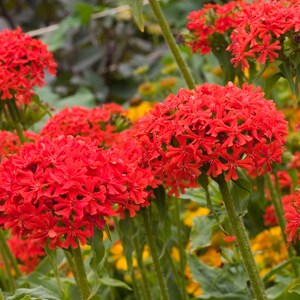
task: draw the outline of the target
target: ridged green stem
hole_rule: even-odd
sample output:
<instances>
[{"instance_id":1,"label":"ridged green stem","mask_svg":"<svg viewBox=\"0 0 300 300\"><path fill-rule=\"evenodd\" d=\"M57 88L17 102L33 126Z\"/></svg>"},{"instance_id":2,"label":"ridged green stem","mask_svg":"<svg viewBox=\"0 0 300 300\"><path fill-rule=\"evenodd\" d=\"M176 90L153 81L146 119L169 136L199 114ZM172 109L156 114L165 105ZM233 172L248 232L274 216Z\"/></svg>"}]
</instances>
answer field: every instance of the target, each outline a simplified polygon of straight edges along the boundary
<instances>
[{"instance_id":1,"label":"ridged green stem","mask_svg":"<svg viewBox=\"0 0 300 300\"><path fill-rule=\"evenodd\" d=\"M195 82L191 73L186 63L183 58L179 48L172 34L169 26L165 18L161 8L157 0L149 0L149 3L151 7L165 39L177 64L180 71L181 72L184 79L188 88L190 89L194 89L195 87Z\"/></svg>"},{"instance_id":2,"label":"ridged green stem","mask_svg":"<svg viewBox=\"0 0 300 300\"><path fill-rule=\"evenodd\" d=\"M142 281L142 289L144 297L145 300L151 300L151 295L149 286L146 272L142 257L142 253L140 253L139 249L140 249L137 243L136 239L134 239L134 245L137 256L138 267L141 273Z\"/></svg>"},{"instance_id":3,"label":"ridged green stem","mask_svg":"<svg viewBox=\"0 0 300 300\"><path fill-rule=\"evenodd\" d=\"M180 281L182 297L184 300L188 300L188 296L186 291L186 287L184 274L186 265L186 258L182 234L182 223L180 217L180 199L176 198L173 199L175 206L175 216L177 231L178 243L179 253L180 277Z\"/></svg>"},{"instance_id":4,"label":"ridged green stem","mask_svg":"<svg viewBox=\"0 0 300 300\"><path fill-rule=\"evenodd\" d=\"M10 265L6 254L1 247L0 251L4 265L5 271L6 271L5 274L7 275L8 283L8 291L12 293L16 292L15 291L15 288L14 279L11 273L11 267Z\"/></svg>"},{"instance_id":5,"label":"ridged green stem","mask_svg":"<svg viewBox=\"0 0 300 300\"><path fill-rule=\"evenodd\" d=\"M157 277L161 293L162 299L165 300L170 300L169 297L167 289L167 285L163 274L162 269L157 251L156 247L155 242L154 236L152 231L150 218L148 209L142 209L141 212L147 237L148 243L151 253L155 270Z\"/></svg>"},{"instance_id":6,"label":"ridged green stem","mask_svg":"<svg viewBox=\"0 0 300 300\"><path fill-rule=\"evenodd\" d=\"M8 100L7 103L8 110L15 129L22 145L25 141L26 140L22 129L20 125L20 118L18 109L16 104L14 100Z\"/></svg>"},{"instance_id":7,"label":"ridged green stem","mask_svg":"<svg viewBox=\"0 0 300 300\"><path fill-rule=\"evenodd\" d=\"M222 173L219 177L213 178L218 184L226 209L233 231L236 237L237 242L246 270L248 274L253 292L257 300L266 300L266 297L264 289L263 284L260 278L258 269L255 262L250 246L250 242L245 228L241 218L239 217L235 208L234 202L229 191L228 186Z\"/></svg>"},{"instance_id":8,"label":"ridged green stem","mask_svg":"<svg viewBox=\"0 0 300 300\"><path fill-rule=\"evenodd\" d=\"M76 271L78 280L79 288L81 294L82 300L86 300L88 299L90 294L90 290L84 265L81 249L79 243L77 248L72 248L71 251L73 258Z\"/></svg>"},{"instance_id":9,"label":"ridged green stem","mask_svg":"<svg viewBox=\"0 0 300 300\"><path fill-rule=\"evenodd\" d=\"M285 244L287 245L285 230L286 224L284 217L284 213L282 203L280 197L276 191L276 187L272 184L272 181L269 173L268 172L265 176L267 184L271 197L271 201L274 207L279 226L281 230L282 236ZM292 247L287 247L289 258L293 258L295 255ZM300 276L299 275L299 271L296 263L295 262L292 264L296 277Z\"/></svg>"},{"instance_id":10,"label":"ridged green stem","mask_svg":"<svg viewBox=\"0 0 300 300\"><path fill-rule=\"evenodd\" d=\"M0 243L2 251L4 252L16 274L16 277L21 277L22 275L21 271L19 269L17 262L15 258L11 252L7 244L3 231L0 228Z\"/></svg>"}]
</instances>

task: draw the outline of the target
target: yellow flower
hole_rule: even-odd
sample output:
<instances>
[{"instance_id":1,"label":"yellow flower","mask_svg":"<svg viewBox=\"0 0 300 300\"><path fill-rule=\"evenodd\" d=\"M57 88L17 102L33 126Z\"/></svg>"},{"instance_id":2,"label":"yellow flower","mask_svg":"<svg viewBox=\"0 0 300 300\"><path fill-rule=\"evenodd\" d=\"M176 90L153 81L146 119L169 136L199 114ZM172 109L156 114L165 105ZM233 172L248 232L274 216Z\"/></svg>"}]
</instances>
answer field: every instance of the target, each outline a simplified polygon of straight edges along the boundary
<instances>
[{"instance_id":1,"label":"yellow flower","mask_svg":"<svg viewBox=\"0 0 300 300\"><path fill-rule=\"evenodd\" d=\"M124 255L124 250L122 245L120 241L117 241L112 247L110 250L111 254L112 254L112 258L115 263L117 269L120 270L127 271L128 269L127 263L126 259ZM135 267L137 266L137 262L136 259L133 259L133 266Z\"/></svg>"},{"instance_id":2,"label":"yellow flower","mask_svg":"<svg viewBox=\"0 0 300 300\"><path fill-rule=\"evenodd\" d=\"M254 254L255 260L259 268L262 275L266 273L269 269L278 264L286 260L288 256L287 253L287 249L282 237L280 228L277 226L264 231L257 235L251 242L251 247Z\"/></svg>"},{"instance_id":3,"label":"yellow flower","mask_svg":"<svg viewBox=\"0 0 300 300\"><path fill-rule=\"evenodd\" d=\"M136 122L138 118L142 117L143 116L150 110L154 107L155 103L148 102L144 101L139 104L138 105L129 107L128 111L127 112L127 116L132 122Z\"/></svg>"},{"instance_id":4,"label":"yellow flower","mask_svg":"<svg viewBox=\"0 0 300 300\"><path fill-rule=\"evenodd\" d=\"M177 81L177 78L175 77L166 77L168 78L161 79L159 82L160 87L163 88L170 88L176 85Z\"/></svg>"},{"instance_id":5,"label":"yellow flower","mask_svg":"<svg viewBox=\"0 0 300 300\"><path fill-rule=\"evenodd\" d=\"M177 70L177 65L174 63L170 64L168 64L163 67L165 68L162 68L161 72L164 76L165 75L172 73Z\"/></svg>"},{"instance_id":6,"label":"yellow flower","mask_svg":"<svg viewBox=\"0 0 300 300\"><path fill-rule=\"evenodd\" d=\"M193 211L187 211L184 220L184 224L189 227L193 226L192 225L192 221L194 217L199 216L206 216L210 213L209 209L201 207L200 207Z\"/></svg>"},{"instance_id":7,"label":"yellow flower","mask_svg":"<svg viewBox=\"0 0 300 300\"><path fill-rule=\"evenodd\" d=\"M145 82L141 84L138 87L138 91L141 96L150 96L154 94L155 94L155 93L157 89L155 84L151 82Z\"/></svg>"},{"instance_id":8,"label":"yellow flower","mask_svg":"<svg viewBox=\"0 0 300 300\"><path fill-rule=\"evenodd\" d=\"M204 254L200 256L201 261L206 264L212 267L216 267L216 268L221 266L222 265L221 256L219 252L217 249L210 247Z\"/></svg>"},{"instance_id":9,"label":"yellow flower","mask_svg":"<svg viewBox=\"0 0 300 300\"><path fill-rule=\"evenodd\" d=\"M133 74L137 76L138 75L142 75L148 72L149 68L149 65L143 65L137 68L133 71Z\"/></svg>"},{"instance_id":10,"label":"yellow flower","mask_svg":"<svg viewBox=\"0 0 300 300\"><path fill-rule=\"evenodd\" d=\"M185 270L185 275L187 279L187 284L186 288L188 293L191 295L196 296L194 297L201 295L202 293L202 291L199 284L197 282L193 281L189 266L188 268L187 266Z\"/></svg>"}]
</instances>

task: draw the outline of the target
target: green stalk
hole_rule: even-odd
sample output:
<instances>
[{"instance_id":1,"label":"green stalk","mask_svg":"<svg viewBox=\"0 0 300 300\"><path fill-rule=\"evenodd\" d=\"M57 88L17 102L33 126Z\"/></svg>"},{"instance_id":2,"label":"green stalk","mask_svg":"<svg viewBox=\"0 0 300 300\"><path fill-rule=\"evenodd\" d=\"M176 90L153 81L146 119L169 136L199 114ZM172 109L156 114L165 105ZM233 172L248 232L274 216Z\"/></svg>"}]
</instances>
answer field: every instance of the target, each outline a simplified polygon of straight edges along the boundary
<instances>
[{"instance_id":1,"label":"green stalk","mask_svg":"<svg viewBox=\"0 0 300 300\"><path fill-rule=\"evenodd\" d=\"M144 264L142 258L142 254L138 245L136 239L134 239L134 245L137 256L137 260L139 269L141 273L142 281L142 290L144 295L144 299L149 300L151 300L151 296L149 284L148 285L149 279L148 281L147 276Z\"/></svg>"},{"instance_id":2,"label":"green stalk","mask_svg":"<svg viewBox=\"0 0 300 300\"><path fill-rule=\"evenodd\" d=\"M78 247L76 248L71 248L71 252L73 257L75 268L78 280L80 292L81 294L82 300L86 300L88 299L90 294L90 290L84 265L81 249L78 241Z\"/></svg>"},{"instance_id":3,"label":"green stalk","mask_svg":"<svg viewBox=\"0 0 300 300\"><path fill-rule=\"evenodd\" d=\"M256 300L265 300L266 298L264 289L263 284L260 278L258 269L251 251L249 238L248 237L247 232L241 219L238 215L235 208L234 202L230 194L227 184L223 175L223 174L213 179L218 183L227 212L233 231L236 237L237 242L244 264L250 280L251 286L253 290Z\"/></svg>"},{"instance_id":4,"label":"green stalk","mask_svg":"<svg viewBox=\"0 0 300 300\"><path fill-rule=\"evenodd\" d=\"M135 271L133 269L131 275L132 280L134 295L135 293L135 299L142 299L141 294L140 296L140 291L137 280L135 275Z\"/></svg>"},{"instance_id":5,"label":"green stalk","mask_svg":"<svg viewBox=\"0 0 300 300\"><path fill-rule=\"evenodd\" d=\"M162 299L165 300L169 300L169 294L168 296L167 286L162 270L156 247L155 242L154 236L152 231L150 218L148 209L142 209L141 212L147 237L148 243L151 253L154 265L155 270L157 277L161 293Z\"/></svg>"},{"instance_id":6,"label":"green stalk","mask_svg":"<svg viewBox=\"0 0 300 300\"><path fill-rule=\"evenodd\" d=\"M267 185L271 195L271 200L275 210L275 212L282 235L284 242L287 247L289 258L293 258L295 256L294 252L292 248L287 246L287 242L285 232L286 223L284 217L284 213L282 203L277 187L275 189L272 183L271 178L269 173L267 173L265 177L266 179ZM296 277L300 276L299 275L299 271L296 262L292 263L293 267Z\"/></svg>"},{"instance_id":7,"label":"green stalk","mask_svg":"<svg viewBox=\"0 0 300 300\"><path fill-rule=\"evenodd\" d=\"M64 250L64 253L66 257L69 267L74 276L74 278L76 282L76 283L79 287L79 284L77 272L75 265L73 261L71 253L67 250Z\"/></svg>"},{"instance_id":8,"label":"green stalk","mask_svg":"<svg viewBox=\"0 0 300 300\"><path fill-rule=\"evenodd\" d=\"M149 3L151 7L162 32L167 43L175 60L184 79L188 88L190 89L194 89L195 87L195 83L190 71L188 67L183 58L179 48L172 34L168 24L165 18L161 8L159 4L156 0L149 0Z\"/></svg>"},{"instance_id":9,"label":"green stalk","mask_svg":"<svg viewBox=\"0 0 300 300\"><path fill-rule=\"evenodd\" d=\"M16 274L16 277L21 277L22 275L21 271L19 269L17 262L15 258L11 252L8 246L5 238L4 235L3 231L0 228L0 243L2 251L3 251L8 259L9 259L10 263L14 270Z\"/></svg>"},{"instance_id":10,"label":"green stalk","mask_svg":"<svg viewBox=\"0 0 300 300\"><path fill-rule=\"evenodd\" d=\"M5 103L7 103L8 110L11 117L12 122L21 143L22 145L26 141L23 131L20 125L20 117L18 109L16 104L14 100L9 100Z\"/></svg>"},{"instance_id":11,"label":"green stalk","mask_svg":"<svg viewBox=\"0 0 300 300\"><path fill-rule=\"evenodd\" d=\"M15 291L15 288L14 279L11 273L11 268L7 257L5 252L4 252L2 248L1 249L1 254L3 261L6 272L7 277L8 281L8 290L12 293L16 292Z\"/></svg>"},{"instance_id":12,"label":"green stalk","mask_svg":"<svg viewBox=\"0 0 300 300\"><path fill-rule=\"evenodd\" d=\"M175 217L177 230L178 242L179 254L180 274L180 281L182 296L184 300L188 300L188 296L186 291L186 287L184 274L186 265L186 258L183 241L182 232L182 223L180 217L180 204L179 206L180 199L174 197L173 201L175 204Z\"/></svg>"}]
</instances>

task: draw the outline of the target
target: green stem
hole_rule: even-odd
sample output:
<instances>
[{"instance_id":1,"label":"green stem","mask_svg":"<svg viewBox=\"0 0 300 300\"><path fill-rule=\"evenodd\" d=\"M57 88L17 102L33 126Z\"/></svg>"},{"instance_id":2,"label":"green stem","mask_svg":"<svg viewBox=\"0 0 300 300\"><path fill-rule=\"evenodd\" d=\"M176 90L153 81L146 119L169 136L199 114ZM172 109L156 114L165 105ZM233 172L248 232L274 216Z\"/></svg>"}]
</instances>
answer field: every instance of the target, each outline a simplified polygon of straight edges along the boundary
<instances>
[{"instance_id":1,"label":"green stem","mask_svg":"<svg viewBox=\"0 0 300 300\"><path fill-rule=\"evenodd\" d=\"M10 263L14 270L17 278L22 276L22 274L20 270L19 269L17 262L15 258L11 252L7 244L3 231L0 228L0 243L2 251L5 253L7 258L9 259Z\"/></svg>"},{"instance_id":2,"label":"green stem","mask_svg":"<svg viewBox=\"0 0 300 300\"><path fill-rule=\"evenodd\" d=\"M150 281L148 280L145 268L142 257L142 251L140 251L140 248L138 244L137 243L136 239L134 239L134 245L137 256L137 260L139 269L141 273L142 281L142 288L144 296L144 299L149 300L151 300L151 295L149 285L148 283Z\"/></svg>"},{"instance_id":3,"label":"green stem","mask_svg":"<svg viewBox=\"0 0 300 300\"><path fill-rule=\"evenodd\" d=\"M71 253L67 250L64 250L64 253L66 257L69 267L74 276L74 278L76 282L76 283L79 287L79 284L77 272L75 265L73 261Z\"/></svg>"},{"instance_id":4,"label":"green stem","mask_svg":"<svg viewBox=\"0 0 300 300\"><path fill-rule=\"evenodd\" d=\"M142 299L140 294L140 290L138 284L135 274L135 272L136 271L132 270L131 277L132 278L133 290L135 295L135 299Z\"/></svg>"},{"instance_id":5,"label":"green stem","mask_svg":"<svg viewBox=\"0 0 300 300\"><path fill-rule=\"evenodd\" d=\"M80 290L81 296L83 300L87 300L88 299L90 294L90 290L84 265L81 249L79 243L78 241L78 247L76 248L72 248L71 251L73 258L76 271Z\"/></svg>"},{"instance_id":6,"label":"green stem","mask_svg":"<svg viewBox=\"0 0 300 300\"><path fill-rule=\"evenodd\" d=\"M284 213L282 203L279 192L277 189L279 187L274 187L269 173L267 173L265 177L266 179L267 185L271 196L271 200L275 210L275 212L282 235L285 244L286 244L289 257L289 258L293 258L295 256L294 252L292 248L287 246L287 244L285 232L286 223L284 217ZM298 277L299 273L298 268L296 263L292 263L293 267L296 277Z\"/></svg>"},{"instance_id":7,"label":"green stem","mask_svg":"<svg viewBox=\"0 0 300 300\"><path fill-rule=\"evenodd\" d=\"M173 199L173 200L175 204L175 217L177 230L178 242L179 253L180 275L180 279L181 291L183 299L186 300L188 299L188 296L186 292L186 287L184 274L186 265L186 258L182 234L182 223L180 217L180 199L176 198Z\"/></svg>"},{"instance_id":8,"label":"green stem","mask_svg":"<svg viewBox=\"0 0 300 300\"><path fill-rule=\"evenodd\" d=\"M3 252L3 248L1 248L1 254L4 265L5 268L8 281L8 288L11 293L13 293L15 292L15 288L14 279L11 273L11 268L6 254L4 250Z\"/></svg>"},{"instance_id":9,"label":"green stem","mask_svg":"<svg viewBox=\"0 0 300 300\"><path fill-rule=\"evenodd\" d=\"M227 212L229 219L237 241L246 270L247 271L256 300L265 300L266 297L263 285L259 275L259 272L255 263L254 257L253 257L250 246L250 242L245 228L243 223L241 219L238 215L235 208L234 202L231 196L226 182L223 175L223 174L213 179L218 183Z\"/></svg>"},{"instance_id":10,"label":"green stem","mask_svg":"<svg viewBox=\"0 0 300 300\"><path fill-rule=\"evenodd\" d=\"M8 100L7 103L8 110L12 120L13 124L18 136L21 143L22 145L26 141L23 131L20 125L20 118L18 109L14 100Z\"/></svg>"},{"instance_id":11,"label":"green stem","mask_svg":"<svg viewBox=\"0 0 300 300\"><path fill-rule=\"evenodd\" d=\"M165 18L161 8L159 4L156 0L149 0L149 3L151 7L159 25L166 41L176 62L189 89L194 89L195 87L195 83L190 71L188 67L183 58L179 48L171 32L168 24Z\"/></svg>"},{"instance_id":12,"label":"green stem","mask_svg":"<svg viewBox=\"0 0 300 300\"><path fill-rule=\"evenodd\" d=\"M158 281L161 292L162 299L165 300L169 300L169 297L167 289L167 285L163 274L162 269L158 255L155 243L154 236L152 231L150 218L148 209L142 209L141 211L142 217L144 224L147 237L148 243L151 253L154 265L154 266Z\"/></svg>"},{"instance_id":13,"label":"green stem","mask_svg":"<svg viewBox=\"0 0 300 300\"><path fill-rule=\"evenodd\" d=\"M270 278L279 271L287 266L287 265L296 263L300 263L300 257L296 257L296 256L274 267L267 273L265 275L263 278L263 280L266 284Z\"/></svg>"}]
</instances>

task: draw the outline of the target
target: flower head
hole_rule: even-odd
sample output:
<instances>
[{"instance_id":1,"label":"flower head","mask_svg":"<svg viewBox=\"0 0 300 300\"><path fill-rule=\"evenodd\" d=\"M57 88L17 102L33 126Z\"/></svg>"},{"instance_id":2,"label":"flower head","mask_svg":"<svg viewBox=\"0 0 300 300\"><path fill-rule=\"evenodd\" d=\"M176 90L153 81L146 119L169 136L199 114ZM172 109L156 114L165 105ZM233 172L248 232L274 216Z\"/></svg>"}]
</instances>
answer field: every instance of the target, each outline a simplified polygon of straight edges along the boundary
<instances>
[{"instance_id":1,"label":"flower head","mask_svg":"<svg viewBox=\"0 0 300 300\"><path fill-rule=\"evenodd\" d=\"M128 121L125 117L126 112L122 108L122 107L116 104L107 104L97 108L89 109L82 107L67 107L56 114L45 124L41 131L41 135L47 135L51 137L56 137L63 134L64 135L80 136L89 137L94 140L97 140L98 145L103 145L110 146L119 131L127 127L128 125Z\"/></svg>"},{"instance_id":2,"label":"flower head","mask_svg":"<svg viewBox=\"0 0 300 300\"><path fill-rule=\"evenodd\" d=\"M44 83L44 70L47 68L50 74L54 75L56 71L56 64L51 53L47 50L47 46L40 41L32 38L22 32L20 28L13 30L5 30L0 33L0 99L7 100L15 98L18 102L28 104L34 94L32 91L33 87L37 86L41 87Z\"/></svg>"},{"instance_id":3,"label":"flower head","mask_svg":"<svg viewBox=\"0 0 300 300\"><path fill-rule=\"evenodd\" d=\"M287 223L285 231L287 238L288 243L295 242L300 239L300 192L298 189L290 199L289 203L285 206L285 218Z\"/></svg>"},{"instance_id":4,"label":"flower head","mask_svg":"<svg viewBox=\"0 0 300 300\"><path fill-rule=\"evenodd\" d=\"M253 86L243 85L242 90L229 82L225 87L214 84L205 84L193 90L180 89L176 95L169 95L165 102L157 105L144 117L138 120L136 124L136 132L143 151L143 162L145 166L150 166L156 176L162 180L171 191L168 192L178 194L178 189L182 191L188 187L195 186L199 175L203 172L212 177L216 177L225 171L225 180L238 179L238 168L244 169L251 175L259 175L271 170L272 162L281 162L281 156L287 133L287 124L282 113L277 111L274 102L264 99L261 91Z\"/></svg>"},{"instance_id":5,"label":"flower head","mask_svg":"<svg viewBox=\"0 0 300 300\"><path fill-rule=\"evenodd\" d=\"M2 130L0 130L0 160L10 154L17 152L21 147L21 143L16 133ZM37 134L32 132L26 131L25 130L24 135L25 137L28 142L32 142L38 140L40 136Z\"/></svg>"},{"instance_id":6,"label":"flower head","mask_svg":"<svg viewBox=\"0 0 300 300\"><path fill-rule=\"evenodd\" d=\"M43 246L48 241L51 248L59 247L66 248L70 247L77 248L77 239L84 245L87 239L94 235L94 226L102 230L105 223L104 217L115 215L119 213L123 214L127 209L132 217L142 206L148 205L149 194L146 189L151 178L147 180L145 171L132 162L127 161L115 151L99 149L96 144L85 138L68 136L61 136L51 139L47 137L41 138L37 143L24 145L21 151L3 160L0 174L2 185L0 189L0 224L6 228L11 228L13 234L38 240Z\"/></svg>"}]
</instances>

